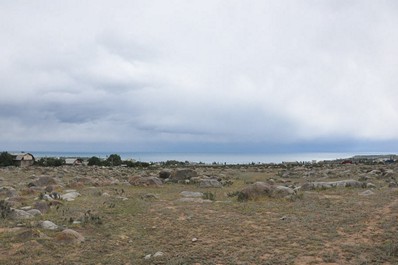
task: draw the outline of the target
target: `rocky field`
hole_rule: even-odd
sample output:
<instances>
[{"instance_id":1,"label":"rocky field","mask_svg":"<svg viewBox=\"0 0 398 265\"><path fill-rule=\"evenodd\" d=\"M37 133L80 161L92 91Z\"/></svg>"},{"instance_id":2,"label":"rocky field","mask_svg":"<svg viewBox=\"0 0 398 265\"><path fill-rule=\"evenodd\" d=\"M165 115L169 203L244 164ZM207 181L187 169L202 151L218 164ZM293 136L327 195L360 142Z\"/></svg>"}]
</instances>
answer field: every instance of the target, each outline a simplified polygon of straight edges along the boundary
<instances>
[{"instance_id":1,"label":"rocky field","mask_svg":"<svg viewBox=\"0 0 398 265\"><path fill-rule=\"evenodd\" d=\"M158 167L142 168L75 166L52 167L0 168L0 264L364 264L398 264L398 168L397 164L385 165L340 165L314 164L307 165L188 166L184 168L171 167L167 168Z\"/></svg>"}]
</instances>

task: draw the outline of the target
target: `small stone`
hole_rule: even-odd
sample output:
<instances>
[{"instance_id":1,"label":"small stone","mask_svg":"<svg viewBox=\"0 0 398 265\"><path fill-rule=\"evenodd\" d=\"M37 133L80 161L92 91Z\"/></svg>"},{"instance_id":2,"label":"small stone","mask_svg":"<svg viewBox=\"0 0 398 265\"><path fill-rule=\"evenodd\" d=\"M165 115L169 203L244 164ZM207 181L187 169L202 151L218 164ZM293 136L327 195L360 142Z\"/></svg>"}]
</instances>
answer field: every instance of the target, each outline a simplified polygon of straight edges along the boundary
<instances>
[{"instance_id":1,"label":"small stone","mask_svg":"<svg viewBox=\"0 0 398 265\"><path fill-rule=\"evenodd\" d=\"M192 242L197 242L198 240L196 237L194 238L192 238Z\"/></svg>"},{"instance_id":2,"label":"small stone","mask_svg":"<svg viewBox=\"0 0 398 265\"><path fill-rule=\"evenodd\" d=\"M376 194L374 192L370 190L367 190L358 194L362 196L368 196Z\"/></svg>"},{"instance_id":3,"label":"small stone","mask_svg":"<svg viewBox=\"0 0 398 265\"><path fill-rule=\"evenodd\" d=\"M144 258L145 260L149 260L150 259L152 255L150 254L146 255Z\"/></svg>"},{"instance_id":4,"label":"small stone","mask_svg":"<svg viewBox=\"0 0 398 265\"><path fill-rule=\"evenodd\" d=\"M160 251L159 251L155 253L153 257L156 258L156 257L160 257L164 255L164 253Z\"/></svg>"},{"instance_id":5,"label":"small stone","mask_svg":"<svg viewBox=\"0 0 398 265\"><path fill-rule=\"evenodd\" d=\"M32 216L42 215L41 211L37 209L31 209L27 211L28 213L34 215Z\"/></svg>"},{"instance_id":6,"label":"small stone","mask_svg":"<svg viewBox=\"0 0 398 265\"><path fill-rule=\"evenodd\" d=\"M187 191L183 191L179 194L184 197L197 198L201 198L203 197L203 193L201 192L195 192Z\"/></svg>"},{"instance_id":7,"label":"small stone","mask_svg":"<svg viewBox=\"0 0 398 265\"><path fill-rule=\"evenodd\" d=\"M367 183L366 186L368 188L377 188L375 187L377 186L372 183Z\"/></svg>"}]
</instances>

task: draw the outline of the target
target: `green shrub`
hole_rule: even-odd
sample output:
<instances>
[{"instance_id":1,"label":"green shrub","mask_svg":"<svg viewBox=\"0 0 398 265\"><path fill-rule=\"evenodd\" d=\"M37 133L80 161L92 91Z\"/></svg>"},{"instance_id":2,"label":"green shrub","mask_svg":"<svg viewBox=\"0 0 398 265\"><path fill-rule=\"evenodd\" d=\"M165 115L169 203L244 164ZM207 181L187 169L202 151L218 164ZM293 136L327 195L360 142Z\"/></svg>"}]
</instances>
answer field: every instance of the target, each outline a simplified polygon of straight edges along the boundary
<instances>
[{"instance_id":1,"label":"green shrub","mask_svg":"<svg viewBox=\"0 0 398 265\"><path fill-rule=\"evenodd\" d=\"M14 164L13 162L13 158L12 155L7 152L3 152L1 153L0 154L0 166L10 166Z\"/></svg>"}]
</instances>

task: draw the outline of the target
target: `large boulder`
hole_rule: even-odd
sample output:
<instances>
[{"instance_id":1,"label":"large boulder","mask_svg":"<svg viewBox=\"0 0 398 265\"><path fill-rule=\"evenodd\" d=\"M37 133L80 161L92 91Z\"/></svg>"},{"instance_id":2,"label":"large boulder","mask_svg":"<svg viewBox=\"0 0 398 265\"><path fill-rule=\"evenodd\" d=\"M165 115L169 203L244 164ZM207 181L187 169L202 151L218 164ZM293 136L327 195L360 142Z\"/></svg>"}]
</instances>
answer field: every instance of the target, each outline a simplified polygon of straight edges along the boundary
<instances>
[{"instance_id":1,"label":"large boulder","mask_svg":"<svg viewBox=\"0 0 398 265\"><path fill-rule=\"evenodd\" d=\"M222 185L218 180L214 179L201 179L199 183L199 187L204 188L221 188L222 186Z\"/></svg>"},{"instance_id":2,"label":"large boulder","mask_svg":"<svg viewBox=\"0 0 398 265\"><path fill-rule=\"evenodd\" d=\"M198 176L197 172L195 170L189 169L177 169L172 172L169 178L171 182L184 182L185 180L189 180Z\"/></svg>"},{"instance_id":3,"label":"large boulder","mask_svg":"<svg viewBox=\"0 0 398 265\"><path fill-rule=\"evenodd\" d=\"M0 197L13 197L18 196L18 192L12 187L0 187Z\"/></svg>"},{"instance_id":4,"label":"large boulder","mask_svg":"<svg viewBox=\"0 0 398 265\"><path fill-rule=\"evenodd\" d=\"M282 186L273 185L263 182L255 182L255 183L248 186L243 189L239 192L237 192L238 200L244 201L247 200L252 200L260 197L281 198L288 198L295 195L296 191L288 187Z\"/></svg>"},{"instance_id":5,"label":"large boulder","mask_svg":"<svg viewBox=\"0 0 398 265\"><path fill-rule=\"evenodd\" d=\"M35 216L23 210L16 209L12 209L10 214L10 218L15 220L19 220L30 219L34 217Z\"/></svg>"},{"instance_id":6,"label":"large boulder","mask_svg":"<svg viewBox=\"0 0 398 265\"><path fill-rule=\"evenodd\" d=\"M159 178L162 179L166 179L170 177L171 175L171 171L165 170L161 170L163 171L159 172Z\"/></svg>"},{"instance_id":7,"label":"large boulder","mask_svg":"<svg viewBox=\"0 0 398 265\"><path fill-rule=\"evenodd\" d=\"M134 176L129 178L129 182L131 185L138 186L159 186L163 184L162 180L156 177L146 177L138 176Z\"/></svg>"},{"instance_id":8,"label":"large boulder","mask_svg":"<svg viewBox=\"0 0 398 265\"><path fill-rule=\"evenodd\" d=\"M39 186L41 187L46 186L53 185L57 184L56 180L52 177L48 176L42 176L28 184L28 186Z\"/></svg>"}]
</instances>

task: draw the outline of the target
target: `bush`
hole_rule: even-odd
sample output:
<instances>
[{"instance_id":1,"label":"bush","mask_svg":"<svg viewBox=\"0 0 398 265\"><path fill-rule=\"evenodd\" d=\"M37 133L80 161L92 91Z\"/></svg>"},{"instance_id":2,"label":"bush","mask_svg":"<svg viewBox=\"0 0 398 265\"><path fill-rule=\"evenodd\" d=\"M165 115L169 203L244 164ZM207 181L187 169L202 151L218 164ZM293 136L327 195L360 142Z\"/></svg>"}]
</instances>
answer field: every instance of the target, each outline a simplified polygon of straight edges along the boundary
<instances>
[{"instance_id":1,"label":"bush","mask_svg":"<svg viewBox=\"0 0 398 265\"><path fill-rule=\"evenodd\" d=\"M14 164L13 162L13 158L12 155L7 152L2 152L0 155L0 166L10 166Z\"/></svg>"},{"instance_id":2,"label":"bush","mask_svg":"<svg viewBox=\"0 0 398 265\"><path fill-rule=\"evenodd\" d=\"M0 203L0 217L3 219L7 218L8 216L11 212L11 208L10 204L6 201L5 200L1 200Z\"/></svg>"},{"instance_id":3,"label":"bush","mask_svg":"<svg viewBox=\"0 0 398 265\"><path fill-rule=\"evenodd\" d=\"M121 157L119 155L115 154L111 154L107 159L106 161L111 165L109 166L120 166L122 163Z\"/></svg>"},{"instance_id":4,"label":"bush","mask_svg":"<svg viewBox=\"0 0 398 265\"><path fill-rule=\"evenodd\" d=\"M102 163L101 159L95 156L91 157L88 161L88 165L91 166L98 166L102 165Z\"/></svg>"},{"instance_id":5,"label":"bush","mask_svg":"<svg viewBox=\"0 0 398 265\"><path fill-rule=\"evenodd\" d=\"M145 162L141 162L137 161L138 162L128 161L124 161L123 164L124 164L128 167L140 167L145 168L150 166L150 163Z\"/></svg>"},{"instance_id":6,"label":"bush","mask_svg":"<svg viewBox=\"0 0 398 265\"><path fill-rule=\"evenodd\" d=\"M56 158L51 157L47 158L41 158L35 163L40 166L51 167L56 167L61 166L65 164L65 160L61 158Z\"/></svg>"}]
</instances>

